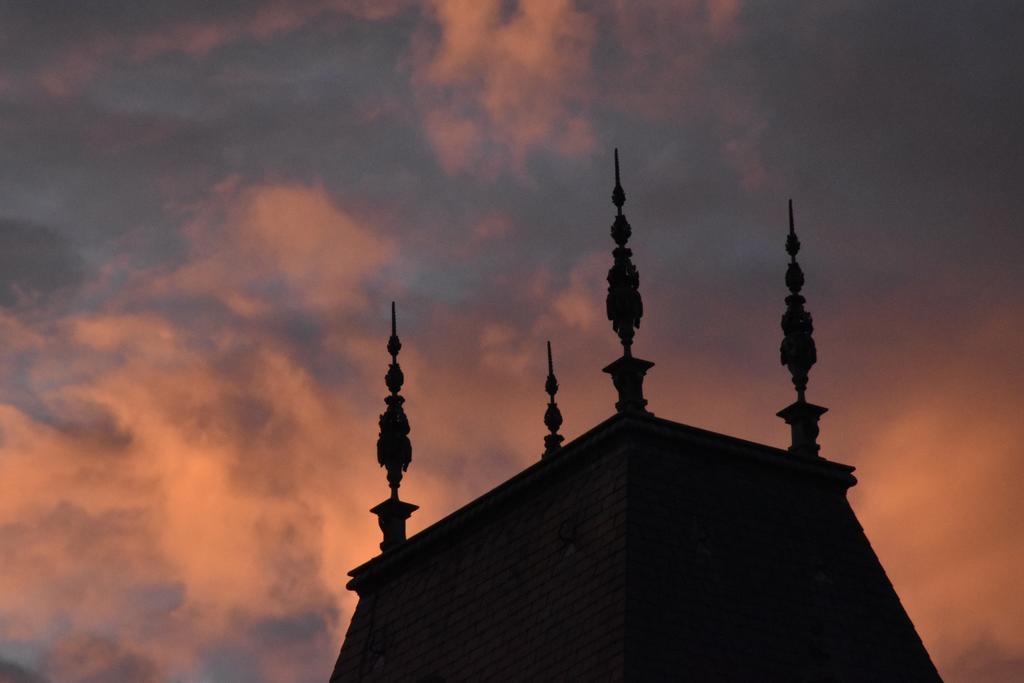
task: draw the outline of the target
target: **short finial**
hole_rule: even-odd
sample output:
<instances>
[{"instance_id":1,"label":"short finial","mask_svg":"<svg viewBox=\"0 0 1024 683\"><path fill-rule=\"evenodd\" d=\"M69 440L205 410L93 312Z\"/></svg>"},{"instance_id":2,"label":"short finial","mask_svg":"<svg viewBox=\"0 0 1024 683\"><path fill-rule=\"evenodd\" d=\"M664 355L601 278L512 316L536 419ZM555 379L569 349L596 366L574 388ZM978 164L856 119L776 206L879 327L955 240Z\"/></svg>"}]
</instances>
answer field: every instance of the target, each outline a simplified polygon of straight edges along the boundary
<instances>
[{"instance_id":1,"label":"short finial","mask_svg":"<svg viewBox=\"0 0 1024 683\"><path fill-rule=\"evenodd\" d=\"M391 394L385 398L386 408L379 420L380 433L377 444L378 464L387 469L387 480L392 493L388 499L371 510L378 518L384 537L381 549L386 550L405 540L405 521L418 506L398 500L398 491L403 475L411 462L411 443L409 437L410 427L403 405L405 399L399 393L404 382L404 376L397 360L401 345L397 332L394 301L392 302L391 317L391 335L388 340L387 350L392 359L385 377L385 383Z\"/></svg>"},{"instance_id":2,"label":"short finial","mask_svg":"<svg viewBox=\"0 0 1024 683\"><path fill-rule=\"evenodd\" d=\"M613 265L607 274L608 290L606 302L607 316L623 347L623 356L605 369L612 377L620 398L616 405L619 412L644 411L647 402L642 396L642 385L644 374L654 363L633 358L631 347L643 313L643 305L639 290L639 273L631 259L632 251L626 245L631 235L631 227L622 210L626 197L622 187L618 151L617 147L614 153L615 183L611 197L617 211L610 233L617 246L613 250Z\"/></svg>"},{"instance_id":3,"label":"short finial","mask_svg":"<svg viewBox=\"0 0 1024 683\"><path fill-rule=\"evenodd\" d=\"M790 257L786 272L785 281L790 293L785 300L787 307L781 321L784 337L780 349L781 363L787 367L792 377L792 381L797 393L797 401L778 414L791 426L793 441L789 450L795 454L809 456L817 455L819 448L816 442L818 431L818 419L828 409L806 402L805 395L809 372L817 359L815 343L813 339L813 316L803 308L806 300L800 293L805 282L802 270L796 259L800 243L795 231L792 200L789 199L789 231L786 241L786 250Z\"/></svg>"},{"instance_id":4,"label":"short finial","mask_svg":"<svg viewBox=\"0 0 1024 683\"><path fill-rule=\"evenodd\" d=\"M549 397L549 401L544 416L544 422L550 433L544 437L545 449L543 457L548 457L559 449L564 437L557 433L564 420L555 401L555 395L559 388L557 380L554 374L550 341L547 341L547 350L548 372L545 384L545 390Z\"/></svg>"}]
</instances>

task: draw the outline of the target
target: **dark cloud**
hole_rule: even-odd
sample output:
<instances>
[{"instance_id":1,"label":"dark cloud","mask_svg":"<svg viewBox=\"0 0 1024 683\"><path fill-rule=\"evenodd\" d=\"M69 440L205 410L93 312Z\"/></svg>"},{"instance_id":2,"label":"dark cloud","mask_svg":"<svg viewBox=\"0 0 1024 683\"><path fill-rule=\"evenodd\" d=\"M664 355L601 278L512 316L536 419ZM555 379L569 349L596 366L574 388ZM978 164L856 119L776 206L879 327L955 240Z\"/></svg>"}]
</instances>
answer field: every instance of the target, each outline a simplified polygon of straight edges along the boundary
<instances>
[{"instance_id":1,"label":"dark cloud","mask_svg":"<svg viewBox=\"0 0 1024 683\"><path fill-rule=\"evenodd\" d=\"M159 582L133 587L131 601L142 611L151 614L154 621L152 631L156 633L162 630L158 624L165 617L185 605L187 591L186 587L181 581L172 581L170 582Z\"/></svg>"},{"instance_id":2,"label":"dark cloud","mask_svg":"<svg viewBox=\"0 0 1024 683\"><path fill-rule=\"evenodd\" d=\"M332 638L338 614L330 609L313 609L308 611L297 610L270 617L256 617L252 615L239 615L234 624L235 637L218 642L208 643L201 651L198 675L217 681L255 683L262 681L317 681L329 667L332 658L324 656L324 650L331 651L337 645Z\"/></svg>"},{"instance_id":3,"label":"dark cloud","mask_svg":"<svg viewBox=\"0 0 1024 683\"><path fill-rule=\"evenodd\" d=\"M264 39L275 32L275 28L286 31L311 19L328 14L329 4L319 0L262 0L258 3L239 0L219 0L215 3L186 0L170 4L150 1L101 0L90 4L61 7L20 3L4 3L0 8L0 20L4 28L3 63L25 67L45 67L60 57L115 59L139 58L138 41L154 40L161 36L181 37L180 42L159 43L164 49L185 51L196 44L213 48L236 39ZM361 3L353 2L348 4L358 15ZM256 26L250 31L231 31L251 24ZM210 33L204 40L197 40L194 35Z\"/></svg>"},{"instance_id":4,"label":"dark cloud","mask_svg":"<svg viewBox=\"0 0 1024 683\"><path fill-rule=\"evenodd\" d=\"M760 136L765 160L823 208L822 197L832 201L832 215L821 215L821 221L842 221L889 253L917 252L926 261L987 263L993 261L1006 268L1005 250L1021 246L1021 233L1010 229L1010 217L1024 208L1020 195L1009 190L1024 181L1024 165L1015 150L1024 145L1021 129L1012 122L1024 102L1020 89L1005 86L1024 77L1023 51L1011 27L1024 19L1019 4L1000 2L972 5L923 6L868 2L835 6L814 13L815 24L800 20L800 11L755 6L749 20L751 38L745 45L743 81L755 92L769 124Z\"/></svg>"},{"instance_id":5,"label":"dark cloud","mask_svg":"<svg viewBox=\"0 0 1024 683\"><path fill-rule=\"evenodd\" d=\"M210 680L227 683L264 683L269 680L261 671L261 662L252 652L246 649L240 648L229 642L220 642L207 645L204 650L202 674Z\"/></svg>"},{"instance_id":6,"label":"dark cloud","mask_svg":"<svg viewBox=\"0 0 1024 683\"><path fill-rule=\"evenodd\" d=\"M50 421L53 427L71 443L75 443L83 454L101 454L105 456L121 454L125 453L132 443L132 435L128 429L117 423L116 417L102 407L94 404L78 404L74 406L60 406L58 410L53 410L42 418Z\"/></svg>"},{"instance_id":7,"label":"dark cloud","mask_svg":"<svg viewBox=\"0 0 1024 683\"><path fill-rule=\"evenodd\" d=\"M48 679L37 673L14 662L0 660L0 683L49 683Z\"/></svg>"},{"instance_id":8,"label":"dark cloud","mask_svg":"<svg viewBox=\"0 0 1024 683\"><path fill-rule=\"evenodd\" d=\"M330 632L329 627L335 616L319 611L262 619L251 625L250 633L256 646L280 651L318 641L322 643Z\"/></svg>"},{"instance_id":9,"label":"dark cloud","mask_svg":"<svg viewBox=\"0 0 1024 683\"><path fill-rule=\"evenodd\" d=\"M45 669L50 676L63 683L109 683L113 682L158 683L164 679L156 664L145 657L127 650L115 640L92 635L81 634L67 637L57 642L48 654Z\"/></svg>"},{"instance_id":10,"label":"dark cloud","mask_svg":"<svg viewBox=\"0 0 1024 683\"><path fill-rule=\"evenodd\" d=\"M47 227L30 222L0 217L0 305L9 307L45 304L48 297L63 290L70 289L81 283L84 275L84 265L82 259L66 237Z\"/></svg>"},{"instance_id":11,"label":"dark cloud","mask_svg":"<svg viewBox=\"0 0 1024 683\"><path fill-rule=\"evenodd\" d=\"M948 680L965 681L983 681L987 683L1015 683L1024 679L1024 657L1008 655L992 642L987 640L981 642L950 663L942 672Z\"/></svg>"}]
</instances>

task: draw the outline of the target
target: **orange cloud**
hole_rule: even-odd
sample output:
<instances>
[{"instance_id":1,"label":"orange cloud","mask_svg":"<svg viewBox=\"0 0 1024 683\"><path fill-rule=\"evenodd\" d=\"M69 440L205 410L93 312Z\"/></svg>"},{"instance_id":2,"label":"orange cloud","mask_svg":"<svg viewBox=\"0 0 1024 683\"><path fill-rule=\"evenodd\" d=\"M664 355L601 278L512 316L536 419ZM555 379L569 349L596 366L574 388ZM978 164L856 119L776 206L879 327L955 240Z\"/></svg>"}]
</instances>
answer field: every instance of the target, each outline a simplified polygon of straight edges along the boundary
<instances>
[{"instance_id":1,"label":"orange cloud","mask_svg":"<svg viewBox=\"0 0 1024 683\"><path fill-rule=\"evenodd\" d=\"M421 8L423 25L412 45L412 78L423 128L443 167L450 173L471 170L492 175L508 169L522 173L527 156L540 150L573 157L589 153L595 147L594 106L643 111L657 118L695 101L700 74L714 47L728 43L740 28L741 0L689 0L678 4L651 0L585 8L572 0L519 0L511 5L500 0L433 0ZM107 64L116 59L146 60L175 51L201 60L220 47L244 40L266 41L332 14L374 21L386 20L417 6L405 0L266 0L248 11L216 18L182 19L124 36L103 35L80 42L35 76L46 92L58 98L75 94ZM725 153L743 167L745 185L757 184L756 154L737 131ZM609 74L598 83L594 75L598 48L614 54ZM728 103L709 103L705 94L699 95L701 110Z\"/></svg>"},{"instance_id":2,"label":"orange cloud","mask_svg":"<svg viewBox=\"0 0 1024 683\"><path fill-rule=\"evenodd\" d=\"M1013 531L1002 524L1014 510L1017 494L1012 484L1024 475L1018 446L1024 430L987 420L956 421L957 406L930 404L902 416L875 435L863 471L871 475L870 486L857 493L858 508L891 577L897 582L908 608L940 663L948 663L952 654L967 651L983 637L1003 651L1022 655L1024 648L1024 600L1014 588L1024 567L1024 554ZM951 609L957 617L950 621Z\"/></svg>"},{"instance_id":3,"label":"orange cloud","mask_svg":"<svg viewBox=\"0 0 1024 683\"><path fill-rule=\"evenodd\" d=\"M48 323L0 318L29 360L38 406L0 405L0 481L15 482L0 499L0 545L18 549L0 567L5 592L0 639L51 643L38 666L65 681L129 670L140 680L195 677L210 649L237 650L267 681L298 681L329 669L355 600L343 588L346 571L375 553L379 534L368 508L387 494L373 451L385 369L386 308L371 326L362 319L375 273L397 256L394 246L317 186L242 186L236 181L222 185L189 217L187 260L174 269L133 271L130 286L101 309ZM859 382L862 367L827 342L828 325L821 322L823 358L813 394L833 408L822 423L826 454L858 465L862 485L854 489L853 505L939 665L948 668L985 633L987 644L1011 655L1024 652L1015 582L1024 566L1012 524L1024 436L1012 418L1018 376L1000 374L1023 332L1015 320L972 322L970 332L949 340L957 355L981 361L951 373L944 352L915 338L862 353L914 359L898 376L879 377L878 385L898 380L900 393ZM574 437L611 413L615 392L599 368L619 352L601 307L608 254L585 256L565 277L538 277L517 305L524 317L511 321L483 303L420 309L416 326L399 322L415 457L402 496L422 506L409 523L415 532L540 457L543 446L544 340L553 339L566 437ZM771 381L749 377L731 350L678 346L671 295L651 290L635 351L658 362L646 381L652 410L663 417L781 444L786 430L772 413L790 397L784 369ZM323 378L270 322L297 307L324 323L322 346L345 377ZM748 346L775 368L775 346L758 333ZM213 307L213 317L174 308L197 300ZM857 311L848 311L842 325L865 330ZM853 452L833 453L840 442L861 444Z\"/></svg>"},{"instance_id":4,"label":"orange cloud","mask_svg":"<svg viewBox=\"0 0 1024 683\"><path fill-rule=\"evenodd\" d=\"M7 323L29 352L38 409L0 406L0 480L19 483L0 498L0 544L19 550L0 565L0 580L6 588L0 639L52 643L39 666L59 680L71 682L131 669L133 681L195 674L201 648L221 641L243 647L254 637L274 642L276 653L258 659L266 681L300 680L310 672L278 661L285 651L326 671L343 628L340 609L351 607L340 569L358 563L375 549L374 525L361 503L338 493L380 476L372 456L376 404L356 405L348 393L323 385L270 327L239 334L231 318L179 317L166 307L176 300L222 305L240 320L273 318L292 307L309 308L341 331L365 304L364 285L391 254L390 245L330 200L321 187L224 185L198 209L186 232L192 247L188 261L172 271L130 272L132 286L100 311L71 315L39 333L14 320ZM263 299L256 290L262 279L278 283ZM117 643L98 635L117 633Z\"/></svg>"},{"instance_id":5,"label":"orange cloud","mask_svg":"<svg viewBox=\"0 0 1024 683\"><path fill-rule=\"evenodd\" d=\"M565 324L579 329L581 333L595 333L597 327L605 322L604 296L606 291L605 280L610 260L604 253L593 253L581 259L569 274L569 284L564 290L554 295L552 300L554 309Z\"/></svg>"},{"instance_id":6,"label":"orange cloud","mask_svg":"<svg viewBox=\"0 0 1024 683\"><path fill-rule=\"evenodd\" d=\"M948 337L941 346L930 340L908 340L913 350L897 351L897 357L910 360L912 371L901 365L893 371L900 390L860 420L866 438L856 457L861 465L860 476L865 485L856 489L853 498L861 520L941 671L956 671L960 657L977 649L991 649L1008 659L1024 657L1024 600L1016 587L1024 568L1024 552L1019 541L1020 498L1015 484L1024 478L1024 424L1019 419L1019 389L1024 377L1013 351L1024 341L1022 322L999 314L978 314L961 333Z\"/></svg>"},{"instance_id":7,"label":"orange cloud","mask_svg":"<svg viewBox=\"0 0 1024 683\"><path fill-rule=\"evenodd\" d=\"M193 251L189 262L156 284L167 291L216 298L238 315L257 316L267 312L272 302L325 311L340 311L363 307L365 301L358 284L393 257L393 245L362 225L359 220L335 205L321 187L281 186L239 187L236 181L223 182L213 200L199 208L185 230Z\"/></svg>"},{"instance_id":8,"label":"orange cloud","mask_svg":"<svg viewBox=\"0 0 1024 683\"><path fill-rule=\"evenodd\" d=\"M441 32L439 44L429 49L416 73L427 133L444 166L451 172L477 167L485 157L493 157L519 167L532 149L549 146L565 154L579 154L590 150L594 134L583 110L590 97L591 52L595 38L594 20L568 0L523 0L509 13L498 0L471 2L463 0L438 0L432 7Z\"/></svg>"},{"instance_id":9,"label":"orange cloud","mask_svg":"<svg viewBox=\"0 0 1024 683\"><path fill-rule=\"evenodd\" d=\"M469 170L493 174L507 168L522 172L526 156L538 150L569 156L590 153L597 138L593 123L597 107L646 113L652 117L676 116L694 107L727 109L732 105L709 94L701 76L714 50L729 44L741 29L741 0L692 0L670 3L653 0L586 7L569 0L521 0L511 5L498 1L435 0L432 5L439 35L436 41L422 37L415 52L415 77L425 130L444 168L451 173ZM723 152L739 167L744 185L753 188L763 183L764 172L754 145L756 138L742 132L753 122L748 118L736 122L729 146ZM594 76L600 49L610 61L600 83Z\"/></svg>"}]
</instances>

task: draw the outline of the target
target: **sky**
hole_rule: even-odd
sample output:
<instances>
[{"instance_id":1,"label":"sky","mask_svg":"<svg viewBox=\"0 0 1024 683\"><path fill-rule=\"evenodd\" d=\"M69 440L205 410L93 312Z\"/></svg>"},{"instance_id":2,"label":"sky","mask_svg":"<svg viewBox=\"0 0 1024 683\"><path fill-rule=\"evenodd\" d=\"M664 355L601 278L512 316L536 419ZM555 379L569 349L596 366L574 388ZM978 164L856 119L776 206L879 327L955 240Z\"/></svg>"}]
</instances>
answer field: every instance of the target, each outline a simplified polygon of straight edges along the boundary
<instances>
[{"instance_id":1,"label":"sky","mask_svg":"<svg viewBox=\"0 0 1024 683\"><path fill-rule=\"evenodd\" d=\"M389 304L396 300L414 458L401 493L418 506L409 530L420 530L536 461L543 450L545 340L552 340L566 438L581 434L614 412L615 392L601 368L621 352L603 309L611 252L612 149L618 146L645 311L633 351L656 363L645 384L651 411L663 418L783 447L788 429L774 414L794 398L778 354L784 298L786 199L793 197L819 360L811 373L807 399L830 408L821 423L822 456L858 467L851 503L941 673L948 682L997 683L1024 680L1024 498L1024 360L1024 126L1023 4L1012 2L660 0L289 0L1 2L0 12L0 683L191 682L303 683L327 679L355 604L345 573L378 552L379 530L368 509L388 495L375 455L378 416L384 407Z\"/></svg>"}]
</instances>

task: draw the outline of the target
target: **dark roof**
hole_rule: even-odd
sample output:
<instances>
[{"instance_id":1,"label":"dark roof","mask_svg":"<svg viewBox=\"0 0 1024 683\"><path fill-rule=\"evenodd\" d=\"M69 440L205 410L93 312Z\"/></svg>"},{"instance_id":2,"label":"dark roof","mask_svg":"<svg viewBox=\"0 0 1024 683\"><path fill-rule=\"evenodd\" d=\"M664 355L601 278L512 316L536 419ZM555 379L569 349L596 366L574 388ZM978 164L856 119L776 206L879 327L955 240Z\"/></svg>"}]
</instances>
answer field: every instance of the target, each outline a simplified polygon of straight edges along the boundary
<instances>
[{"instance_id":1,"label":"dark roof","mask_svg":"<svg viewBox=\"0 0 1024 683\"><path fill-rule=\"evenodd\" d=\"M349 587L361 596L331 681L632 680L856 681L869 680L938 681L938 675L846 500L846 490L856 483L851 467L819 458L798 458L782 450L640 414L618 414L395 548L353 570Z\"/></svg>"}]
</instances>

